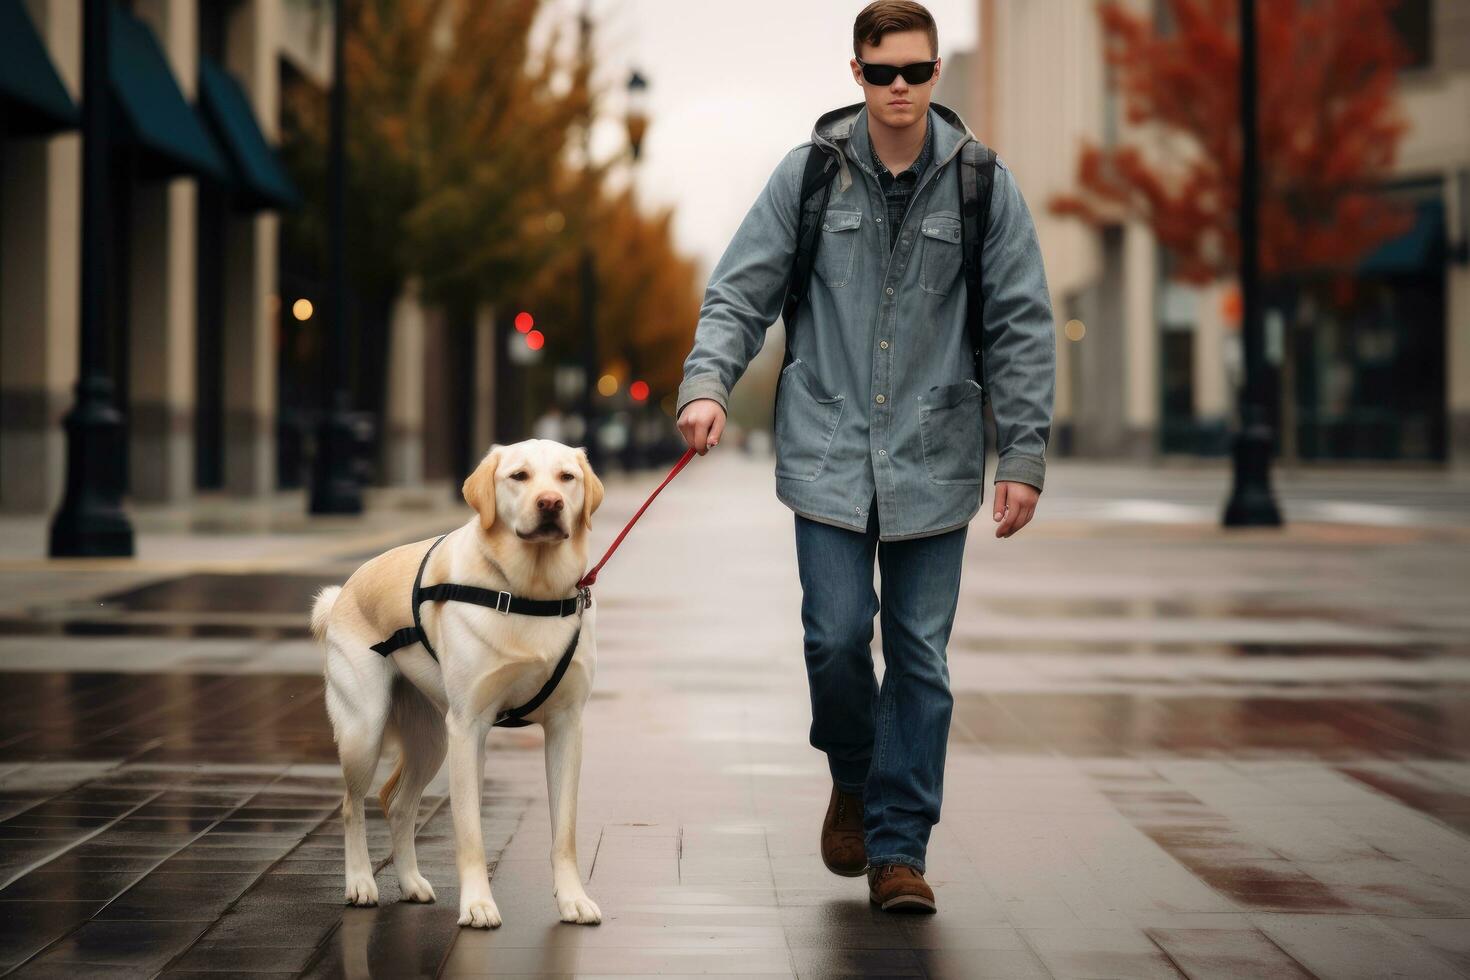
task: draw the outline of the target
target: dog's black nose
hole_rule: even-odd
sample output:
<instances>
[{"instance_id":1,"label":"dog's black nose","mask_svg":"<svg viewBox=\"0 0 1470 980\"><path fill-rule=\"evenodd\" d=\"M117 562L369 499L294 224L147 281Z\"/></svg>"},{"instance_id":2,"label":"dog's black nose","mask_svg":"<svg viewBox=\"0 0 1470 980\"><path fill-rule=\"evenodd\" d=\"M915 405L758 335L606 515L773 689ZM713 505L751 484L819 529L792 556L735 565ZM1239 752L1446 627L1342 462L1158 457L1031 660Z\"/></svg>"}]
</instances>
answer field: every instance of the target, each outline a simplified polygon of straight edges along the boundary
<instances>
[{"instance_id":1,"label":"dog's black nose","mask_svg":"<svg viewBox=\"0 0 1470 980\"><path fill-rule=\"evenodd\" d=\"M554 513L559 513L564 507L564 501L559 495L553 494L547 494L537 498L537 506L539 511Z\"/></svg>"}]
</instances>

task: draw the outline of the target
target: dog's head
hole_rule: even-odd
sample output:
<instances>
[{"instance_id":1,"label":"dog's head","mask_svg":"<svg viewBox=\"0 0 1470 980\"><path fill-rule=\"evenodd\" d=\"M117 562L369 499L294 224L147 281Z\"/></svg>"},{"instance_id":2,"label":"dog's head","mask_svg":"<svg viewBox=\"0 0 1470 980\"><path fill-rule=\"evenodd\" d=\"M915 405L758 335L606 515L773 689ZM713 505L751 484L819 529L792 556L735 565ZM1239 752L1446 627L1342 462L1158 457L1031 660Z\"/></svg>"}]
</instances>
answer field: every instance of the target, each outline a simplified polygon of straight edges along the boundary
<instances>
[{"instance_id":1,"label":"dog's head","mask_svg":"<svg viewBox=\"0 0 1470 980\"><path fill-rule=\"evenodd\" d=\"M495 444L461 487L466 501L478 512L482 529L487 532L498 526L510 529L523 541L541 544L555 544L591 528L591 517L603 501L604 486L591 468L584 447L574 448L548 439L531 439L509 445Z\"/></svg>"}]
</instances>

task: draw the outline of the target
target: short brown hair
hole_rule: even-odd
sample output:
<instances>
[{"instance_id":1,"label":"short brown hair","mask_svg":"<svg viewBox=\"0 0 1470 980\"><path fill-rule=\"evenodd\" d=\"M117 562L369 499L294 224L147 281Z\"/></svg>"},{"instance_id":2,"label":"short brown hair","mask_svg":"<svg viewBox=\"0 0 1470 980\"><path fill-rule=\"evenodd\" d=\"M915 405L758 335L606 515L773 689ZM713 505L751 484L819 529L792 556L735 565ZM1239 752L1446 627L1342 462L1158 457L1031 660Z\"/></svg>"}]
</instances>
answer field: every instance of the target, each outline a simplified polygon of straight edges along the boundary
<instances>
[{"instance_id":1,"label":"short brown hair","mask_svg":"<svg viewBox=\"0 0 1470 980\"><path fill-rule=\"evenodd\" d=\"M932 56L938 57L937 27L933 17L925 7L912 0L873 0L858 15L853 26L853 49L855 57L861 57L860 46L865 43L876 47L887 33L922 29L926 31L930 40Z\"/></svg>"}]
</instances>

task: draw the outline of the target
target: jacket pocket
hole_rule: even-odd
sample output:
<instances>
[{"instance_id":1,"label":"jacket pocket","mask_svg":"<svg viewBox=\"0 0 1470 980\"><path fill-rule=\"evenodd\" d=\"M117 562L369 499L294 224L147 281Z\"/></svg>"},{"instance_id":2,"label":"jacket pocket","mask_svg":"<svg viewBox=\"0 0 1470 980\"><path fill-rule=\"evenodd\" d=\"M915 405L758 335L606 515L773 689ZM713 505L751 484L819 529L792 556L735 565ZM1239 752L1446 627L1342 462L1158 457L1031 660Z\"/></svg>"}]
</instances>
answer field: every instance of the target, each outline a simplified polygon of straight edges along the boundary
<instances>
[{"instance_id":1,"label":"jacket pocket","mask_svg":"<svg viewBox=\"0 0 1470 980\"><path fill-rule=\"evenodd\" d=\"M844 409L845 395L827 395L818 385L809 366L797 358L782 371L779 382L775 419L776 477L806 481L814 481L824 468L838 423Z\"/></svg>"},{"instance_id":2,"label":"jacket pocket","mask_svg":"<svg viewBox=\"0 0 1470 980\"><path fill-rule=\"evenodd\" d=\"M855 243L858 237L863 212L857 211L828 209L823 215L821 236L813 266L829 288L845 286L850 279L854 263Z\"/></svg>"},{"instance_id":3,"label":"jacket pocket","mask_svg":"<svg viewBox=\"0 0 1470 980\"><path fill-rule=\"evenodd\" d=\"M972 379L957 383L932 387L927 395L921 396L920 431L924 460L931 482L938 484L978 484L983 480L984 457L984 437L981 386Z\"/></svg>"},{"instance_id":4,"label":"jacket pocket","mask_svg":"<svg viewBox=\"0 0 1470 980\"><path fill-rule=\"evenodd\" d=\"M920 286L924 291L938 295L947 295L958 276L962 265L962 223L958 214L946 211L927 215L922 218L920 226L923 253L921 259Z\"/></svg>"}]
</instances>

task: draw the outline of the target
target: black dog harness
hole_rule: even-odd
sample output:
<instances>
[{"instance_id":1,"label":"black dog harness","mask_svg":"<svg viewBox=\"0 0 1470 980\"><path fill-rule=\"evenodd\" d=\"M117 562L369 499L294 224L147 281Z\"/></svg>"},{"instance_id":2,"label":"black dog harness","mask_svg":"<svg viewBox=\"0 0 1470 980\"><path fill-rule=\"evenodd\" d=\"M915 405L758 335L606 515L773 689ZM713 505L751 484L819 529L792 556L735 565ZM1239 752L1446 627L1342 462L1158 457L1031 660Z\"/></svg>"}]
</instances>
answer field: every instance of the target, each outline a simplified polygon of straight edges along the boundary
<instances>
[{"instance_id":1,"label":"black dog harness","mask_svg":"<svg viewBox=\"0 0 1470 980\"><path fill-rule=\"evenodd\" d=\"M437 546L447 537L447 533L434 541L422 560L415 577L411 594L413 625L400 629L387 639L370 647L385 658L398 650L419 642L437 663L438 658L422 625L419 609L420 603L432 601L460 601L495 609L504 614L516 613L539 616L565 616L578 614L591 604L590 583L579 588L577 595L563 599L531 599L518 597L506 592L452 583L445 583L424 587L422 579L429 557ZM580 635L580 624L548 680L532 699L522 706L501 711L492 725L503 727L522 727L532 724L523 717L535 710L552 694L572 661Z\"/></svg>"}]
</instances>

